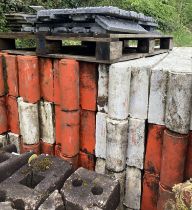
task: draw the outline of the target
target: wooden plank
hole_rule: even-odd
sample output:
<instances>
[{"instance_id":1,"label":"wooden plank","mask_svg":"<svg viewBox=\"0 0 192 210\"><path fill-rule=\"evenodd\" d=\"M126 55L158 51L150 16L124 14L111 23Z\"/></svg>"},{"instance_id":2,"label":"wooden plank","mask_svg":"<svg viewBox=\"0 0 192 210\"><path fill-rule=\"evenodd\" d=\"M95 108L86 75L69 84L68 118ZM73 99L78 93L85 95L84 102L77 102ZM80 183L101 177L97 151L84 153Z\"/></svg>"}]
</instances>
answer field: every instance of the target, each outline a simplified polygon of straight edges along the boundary
<instances>
[{"instance_id":1,"label":"wooden plank","mask_svg":"<svg viewBox=\"0 0 192 210\"><path fill-rule=\"evenodd\" d=\"M91 33L83 34L66 33L58 34L60 33L54 33L50 36L61 36L67 38L71 38L69 37L76 38L80 38L82 37L87 38L85 37L92 38L100 39L105 38L109 38L109 40L113 39L126 38L157 38L173 38L173 36L171 35L154 34L153 33L139 34L121 34L117 33L101 34L89 34Z\"/></svg>"},{"instance_id":2,"label":"wooden plank","mask_svg":"<svg viewBox=\"0 0 192 210\"><path fill-rule=\"evenodd\" d=\"M159 49L157 50L156 50L152 53L135 53L123 54L121 58L117 59L110 60L97 60L95 56L88 56L76 55L58 54L54 54L38 55L39 57L44 57L56 59L75 59L79 61L83 61L87 62L105 64L111 64L115 63L120 62L137 59L144 57L148 57L160 54L169 52L169 50L164 49L164 50ZM3 50L3 52L6 52L10 54L19 55L37 55L34 51L16 50Z\"/></svg>"},{"instance_id":3,"label":"wooden plank","mask_svg":"<svg viewBox=\"0 0 192 210\"><path fill-rule=\"evenodd\" d=\"M162 38L173 38L173 36L168 35L150 34L106 34L94 36L95 35L85 34L69 34L65 33L67 34L58 34L46 35L46 39L49 40L66 40L64 39L73 40L85 41L96 42L104 42L117 41L120 39L124 40L128 39L132 39L149 38L159 39Z\"/></svg>"},{"instance_id":4,"label":"wooden plank","mask_svg":"<svg viewBox=\"0 0 192 210\"><path fill-rule=\"evenodd\" d=\"M45 34L46 38L49 40L62 40L67 38L68 39L74 39L78 40L79 39L83 39L83 41L90 41L94 39L100 41L104 38L104 41L110 41L113 39L130 38L134 39L133 38L137 39L138 38L173 38L173 36L169 35L151 34L147 33L149 34L100 34L96 35L92 34L81 34L67 33L57 34L59 33L54 33L50 35L49 36L46 32ZM33 37L34 39L37 34L38 36L38 33L26 32L0 32L0 38L23 38L23 37L32 39Z\"/></svg>"},{"instance_id":5,"label":"wooden plank","mask_svg":"<svg viewBox=\"0 0 192 210\"><path fill-rule=\"evenodd\" d=\"M110 38L93 37L78 35L80 36L73 36L75 35L69 36L69 35L67 36L64 34L60 35L46 35L46 39L49 40L72 40L92 42L109 42L113 40ZM118 42L118 39L117 40Z\"/></svg>"},{"instance_id":6,"label":"wooden plank","mask_svg":"<svg viewBox=\"0 0 192 210\"><path fill-rule=\"evenodd\" d=\"M75 37L88 37L92 38L90 37L99 38L110 38L109 34L102 34L86 33L51 33L51 36L62 36L66 38Z\"/></svg>"},{"instance_id":7,"label":"wooden plank","mask_svg":"<svg viewBox=\"0 0 192 210\"><path fill-rule=\"evenodd\" d=\"M117 41L120 39L124 40L124 41L128 39L135 39L135 40L143 38L147 38L162 39L162 49L166 48L166 44L165 43L167 37L167 42L170 38L170 42L169 47L171 50L171 42L173 37L169 35L149 34L101 34L97 35L89 34L75 34L71 33L55 34L49 35L46 33L44 33L45 39L48 40L54 41L59 40L75 40L79 41L96 42L106 42ZM23 39L21 38L28 39L34 39L39 36L39 33L23 32L0 32L0 38L7 39Z\"/></svg>"},{"instance_id":8,"label":"wooden plank","mask_svg":"<svg viewBox=\"0 0 192 210\"><path fill-rule=\"evenodd\" d=\"M144 54L142 53L133 53L129 54L124 54L121 58L117 59L111 61L111 63L116 63L126 61L137 59L144 57Z\"/></svg>"},{"instance_id":9,"label":"wooden plank","mask_svg":"<svg viewBox=\"0 0 192 210\"><path fill-rule=\"evenodd\" d=\"M148 57L160 54L167 53L171 50L163 49L155 49L155 51L151 53L148 53L144 56L147 57Z\"/></svg>"},{"instance_id":10,"label":"wooden plank","mask_svg":"<svg viewBox=\"0 0 192 210\"><path fill-rule=\"evenodd\" d=\"M53 54L43 55L40 57L46 57L58 59L63 59L61 58L70 59L76 59L74 60L89 62L94 63L107 64L111 64L123 61L126 61L140 58L145 57L145 54L141 53L135 53L133 54L125 55L118 59L110 60L111 61L107 60L97 60L96 57L92 56L86 56L74 55L58 54Z\"/></svg>"},{"instance_id":11,"label":"wooden plank","mask_svg":"<svg viewBox=\"0 0 192 210\"><path fill-rule=\"evenodd\" d=\"M2 50L2 52L4 52L15 55L27 55L36 56L36 52L34 51L19 50Z\"/></svg>"},{"instance_id":12,"label":"wooden plank","mask_svg":"<svg viewBox=\"0 0 192 210\"><path fill-rule=\"evenodd\" d=\"M153 34L109 34L109 37L115 39L133 39L148 38L153 38L157 39L162 38L172 38L174 37L169 35Z\"/></svg>"},{"instance_id":13,"label":"wooden plank","mask_svg":"<svg viewBox=\"0 0 192 210\"><path fill-rule=\"evenodd\" d=\"M167 35L151 34L109 34L110 39L111 38L122 39L127 39L125 38L132 39L147 38L158 38L156 39L161 38L173 38L173 36Z\"/></svg>"},{"instance_id":14,"label":"wooden plank","mask_svg":"<svg viewBox=\"0 0 192 210\"><path fill-rule=\"evenodd\" d=\"M156 49L157 50L153 50L155 51L151 53L137 53L123 54L123 56L121 58L114 60L111 61L111 64L114 63L126 61L131 60L137 59L145 57L149 57L154 56L159 54L168 53L169 51L170 50L166 50Z\"/></svg>"},{"instance_id":15,"label":"wooden plank","mask_svg":"<svg viewBox=\"0 0 192 210\"><path fill-rule=\"evenodd\" d=\"M38 55L39 57L43 57L57 59L75 59L79 61L84 61L88 62L99 63L110 64L110 62L108 61L103 61L95 60L97 59L93 56L88 56L74 55L58 54L48 54L44 55ZM6 52L10 54L17 55L33 55L33 56L37 55L36 52L20 50L3 50L3 52Z\"/></svg>"},{"instance_id":16,"label":"wooden plank","mask_svg":"<svg viewBox=\"0 0 192 210\"><path fill-rule=\"evenodd\" d=\"M27 39L34 39L35 37L36 36L32 33L24 32L0 32L0 38L7 39L18 39L22 38Z\"/></svg>"}]
</instances>

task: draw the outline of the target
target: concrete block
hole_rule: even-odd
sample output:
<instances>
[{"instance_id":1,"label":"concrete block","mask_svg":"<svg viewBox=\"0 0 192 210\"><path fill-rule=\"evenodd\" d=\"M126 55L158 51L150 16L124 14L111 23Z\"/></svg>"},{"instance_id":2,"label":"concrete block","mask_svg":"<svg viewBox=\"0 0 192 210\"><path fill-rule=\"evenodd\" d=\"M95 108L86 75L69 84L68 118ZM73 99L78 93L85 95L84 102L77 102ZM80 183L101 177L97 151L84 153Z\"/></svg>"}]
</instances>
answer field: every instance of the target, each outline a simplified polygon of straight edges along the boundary
<instances>
[{"instance_id":1,"label":"concrete block","mask_svg":"<svg viewBox=\"0 0 192 210\"><path fill-rule=\"evenodd\" d=\"M126 183L125 194L124 205L129 208L134 209L140 209L141 193L141 184L142 180L141 174L141 170L138 169L134 167L127 167L126 172Z\"/></svg>"},{"instance_id":2,"label":"concrete block","mask_svg":"<svg viewBox=\"0 0 192 210\"><path fill-rule=\"evenodd\" d=\"M133 67L128 68L131 70L131 79L130 96L129 113L131 117L136 118L143 119L147 119L148 107L148 103L149 83L149 76L150 68L146 67L141 68Z\"/></svg>"},{"instance_id":3,"label":"concrete block","mask_svg":"<svg viewBox=\"0 0 192 210\"><path fill-rule=\"evenodd\" d=\"M183 122L184 113L181 113L183 108L181 108L182 104L186 104L186 100L185 102L187 96L184 93L184 97L183 97L180 101L180 99L182 92L185 92L186 86L190 83L189 80L191 80L189 75L189 79L187 74L191 74L192 70L192 66L191 59L192 50L191 48L183 47L175 47L166 57L153 68L153 70L157 71L164 70L162 71L174 72L180 74L184 73L183 78L181 76L180 79L180 84L178 81L179 79L173 78L172 77L173 83L171 86L173 87L175 84L175 88L173 88L174 92L170 91L170 84L169 84L168 85L168 96L167 100L169 105L166 106L166 110L168 107L172 110L172 113L168 114L166 112L166 116L168 116L169 119L172 114L172 120L168 119L169 123L167 123L170 129L174 126L170 124L178 124L179 127L182 120ZM186 127L184 130L181 126L182 133L187 133L182 131L185 130L186 132ZM186 126L186 122L188 125L188 120L182 125ZM173 73L169 73L169 79L170 80L171 74ZM169 97L173 94L175 94L175 96ZM187 78L187 80L184 79L185 75ZM173 104L173 103L176 103L175 108ZM179 131L176 127L178 126L176 126L174 130L178 130ZM190 88L189 87L188 92L190 92ZM186 113L188 108L186 106ZM180 109L180 113L179 114L178 109ZM181 104L178 103L179 99ZM171 103L173 108L170 107ZM173 101L176 100L176 102ZM180 120L177 119L180 118ZM176 95L177 92L177 97ZM173 100L172 102L170 101Z\"/></svg>"},{"instance_id":4,"label":"concrete block","mask_svg":"<svg viewBox=\"0 0 192 210\"><path fill-rule=\"evenodd\" d=\"M67 162L52 156L48 156L42 155L35 159L31 163L26 165L22 167L12 175L12 176L0 183L0 188L3 193L6 194L6 200L11 200L14 204L16 209L36 209L46 200L50 193L57 189L60 190L67 178L71 175L72 171L72 166Z\"/></svg>"},{"instance_id":5,"label":"concrete block","mask_svg":"<svg viewBox=\"0 0 192 210\"><path fill-rule=\"evenodd\" d=\"M96 162L95 171L96 172L100 174L105 174L105 169L106 161L105 160L101 158L97 158Z\"/></svg>"},{"instance_id":6,"label":"concrete block","mask_svg":"<svg viewBox=\"0 0 192 210\"><path fill-rule=\"evenodd\" d=\"M97 173L83 168L80 168L74 172L67 180L64 185L61 191L65 200L65 204L66 210L81 210L86 209L90 207L97 207L104 210L115 210L117 207L119 203L120 199L120 189L119 182L110 178L110 177L106 175L98 174Z\"/></svg>"},{"instance_id":7,"label":"concrete block","mask_svg":"<svg viewBox=\"0 0 192 210\"><path fill-rule=\"evenodd\" d=\"M187 73L185 72L191 73L191 60L192 48L190 47L174 47L172 51L160 62L155 66L155 69L162 69L165 71L183 72ZM155 55L154 57L156 57Z\"/></svg>"},{"instance_id":8,"label":"concrete block","mask_svg":"<svg viewBox=\"0 0 192 210\"><path fill-rule=\"evenodd\" d=\"M127 118L128 117L129 107L129 99L130 85L131 71L122 63L111 64L109 71L109 90L108 95L109 93L108 100L108 113L110 118L114 119L123 120Z\"/></svg>"},{"instance_id":9,"label":"concrete block","mask_svg":"<svg viewBox=\"0 0 192 210\"><path fill-rule=\"evenodd\" d=\"M96 157L104 158L105 160L106 156L106 142L107 126L107 122L106 124L107 118L107 114L99 112L97 112L96 117L96 142L95 151Z\"/></svg>"},{"instance_id":10,"label":"concrete block","mask_svg":"<svg viewBox=\"0 0 192 210\"><path fill-rule=\"evenodd\" d=\"M16 134L9 132L7 136L9 143L10 143L15 145L17 149L17 153L21 154L20 153L20 145L21 141L20 140L20 136L17 134Z\"/></svg>"},{"instance_id":11,"label":"concrete block","mask_svg":"<svg viewBox=\"0 0 192 210\"><path fill-rule=\"evenodd\" d=\"M107 169L115 172L119 172L124 170L125 169L126 161L127 141L128 122L127 120L121 121L113 120L108 118L107 121L107 141L106 160L106 167Z\"/></svg>"},{"instance_id":12,"label":"concrete block","mask_svg":"<svg viewBox=\"0 0 192 210\"><path fill-rule=\"evenodd\" d=\"M25 144L35 144L39 143L39 127L38 108L38 104L36 104L28 103L24 102L22 98L18 98L19 116L20 125L20 129L24 145Z\"/></svg>"},{"instance_id":13,"label":"concrete block","mask_svg":"<svg viewBox=\"0 0 192 210\"><path fill-rule=\"evenodd\" d=\"M5 202L0 202L0 209L3 210L14 210L12 205L14 205L10 202L9 201Z\"/></svg>"},{"instance_id":14,"label":"concrete block","mask_svg":"<svg viewBox=\"0 0 192 210\"><path fill-rule=\"evenodd\" d=\"M100 64L98 69L99 73L98 84L98 89L97 104L97 108L99 112L103 112L107 113L108 111L108 91L109 75L109 65L104 64Z\"/></svg>"},{"instance_id":15,"label":"concrete block","mask_svg":"<svg viewBox=\"0 0 192 210\"><path fill-rule=\"evenodd\" d=\"M188 134L189 128L190 130L191 109L192 84L192 74L190 73L184 73L170 72L169 75L168 85L167 98L166 108L165 123L166 127L172 131L183 134Z\"/></svg>"},{"instance_id":16,"label":"concrete block","mask_svg":"<svg viewBox=\"0 0 192 210\"><path fill-rule=\"evenodd\" d=\"M55 142L55 131L54 114L54 109L53 104L49 102L41 101L39 107L39 115L40 133L40 138L45 142L49 144L54 144Z\"/></svg>"},{"instance_id":17,"label":"concrete block","mask_svg":"<svg viewBox=\"0 0 192 210\"><path fill-rule=\"evenodd\" d=\"M0 183L5 180L21 167L26 164L27 164L28 160L33 153L32 152L28 152L24 154L18 156L7 152L2 151L1 153L0 151ZM2 200L1 193L0 194L0 200ZM1 191L2 188L0 188L0 193ZM11 185L10 186L11 188Z\"/></svg>"},{"instance_id":18,"label":"concrete block","mask_svg":"<svg viewBox=\"0 0 192 210\"><path fill-rule=\"evenodd\" d=\"M166 102L167 88L168 72L160 69L161 70L156 69L158 70L152 70L151 75L150 86L149 105L148 118L148 122L151 123L160 125L164 125L165 123L165 112Z\"/></svg>"},{"instance_id":19,"label":"concrete block","mask_svg":"<svg viewBox=\"0 0 192 210\"><path fill-rule=\"evenodd\" d=\"M109 117L113 119L125 119L128 117L128 113L132 114L132 116L141 118L142 119L146 119L146 112L148 104L149 74L152 68L156 65L167 56L167 53L155 56L146 58L137 59L129 61L117 63L110 66L109 75L109 96L108 103L109 103L108 107ZM131 79L131 89L130 86L130 77ZM132 72L132 79L131 76L131 70ZM130 94L130 100L129 97L129 92Z\"/></svg>"},{"instance_id":20,"label":"concrete block","mask_svg":"<svg viewBox=\"0 0 192 210\"><path fill-rule=\"evenodd\" d=\"M65 210L64 204L60 193L59 194L58 190L55 190L45 201L38 209L39 210Z\"/></svg>"},{"instance_id":21,"label":"concrete block","mask_svg":"<svg viewBox=\"0 0 192 210\"><path fill-rule=\"evenodd\" d=\"M127 171L125 171L118 173L107 170L106 169L106 174L110 176L112 178L118 181L119 181L120 185L120 203L117 209L115 210L123 210L123 204L125 193L124 194L125 188L126 172Z\"/></svg>"},{"instance_id":22,"label":"concrete block","mask_svg":"<svg viewBox=\"0 0 192 210\"><path fill-rule=\"evenodd\" d=\"M127 156L127 162L126 162L128 166L132 166L136 167L140 169L143 169L144 161L145 142L145 120L141 120L132 118L129 118L128 133L128 137Z\"/></svg>"},{"instance_id":23,"label":"concrete block","mask_svg":"<svg viewBox=\"0 0 192 210\"><path fill-rule=\"evenodd\" d=\"M9 143L6 135L0 135L0 148L5 146L9 144L7 143Z\"/></svg>"},{"instance_id":24,"label":"concrete block","mask_svg":"<svg viewBox=\"0 0 192 210\"><path fill-rule=\"evenodd\" d=\"M190 124L190 131L192 131L192 114L191 112Z\"/></svg>"},{"instance_id":25,"label":"concrete block","mask_svg":"<svg viewBox=\"0 0 192 210\"><path fill-rule=\"evenodd\" d=\"M7 144L9 145L4 146L6 147L0 148L0 151L2 151L10 153L17 153L17 149L15 145L13 144Z\"/></svg>"}]
</instances>

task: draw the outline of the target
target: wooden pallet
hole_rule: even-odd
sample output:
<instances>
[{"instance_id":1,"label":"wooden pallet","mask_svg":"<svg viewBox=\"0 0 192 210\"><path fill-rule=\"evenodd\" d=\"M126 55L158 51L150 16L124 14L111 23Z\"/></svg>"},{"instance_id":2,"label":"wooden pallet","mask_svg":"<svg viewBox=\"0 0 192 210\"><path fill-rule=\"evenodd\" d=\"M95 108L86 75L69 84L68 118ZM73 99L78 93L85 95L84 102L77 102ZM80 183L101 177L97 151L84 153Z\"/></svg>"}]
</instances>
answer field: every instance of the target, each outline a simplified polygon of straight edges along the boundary
<instances>
[{"instance_id":1,"label":"wooden pallet","mask_svg":"<svg viewBox=\"0 0 192 210\"><path fill-rule=\"evenodd\" d=\"M106 63L111 63L133 59L163 53L168 51L173 48L173 37L171 36L160 35L150 34L117 34L95 35L94 36L87 34L54 34L36 33L36 34L21 32L13 33L12 31L7 33L0 33L0 50L16 50L15 43L15 39L34 39L36 42L36 54L40 56L46 57L65 58L74 58L80 60L91 62ZM81 45L70 46L63 46L62 42L67 40L80 41ZM133 42L135 45L132 46Z\"/></svg>"}]
</instances>

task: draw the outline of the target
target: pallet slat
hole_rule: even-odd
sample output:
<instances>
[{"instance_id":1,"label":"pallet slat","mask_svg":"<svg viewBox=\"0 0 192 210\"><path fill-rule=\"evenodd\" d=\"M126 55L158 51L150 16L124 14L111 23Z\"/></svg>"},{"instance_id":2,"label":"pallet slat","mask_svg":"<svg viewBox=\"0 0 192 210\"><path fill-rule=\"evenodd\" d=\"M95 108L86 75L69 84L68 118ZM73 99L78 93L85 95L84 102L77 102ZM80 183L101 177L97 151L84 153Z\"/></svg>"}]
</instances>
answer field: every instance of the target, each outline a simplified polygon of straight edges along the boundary
<instances>
[{"instance_id":1,"label":"pallet slat","mask_svg":"<svg viewBox=\"0 0 192 210\"><path fill-rule=\"evenodd\" d=\"M42 56L59 55L65 57L69 57L90 62L108 63L112 63L117 62L123 60L123 61L152 55L153 54L159 54L166 51L172 50L173 46L173 38L172 36L152 34L103 34L98 35L84 34L50 34L44 33L10 32L0 32L0 50L15 50L15 39L32 39L36 40L36 55ZM81 41L81 46L62 46L62 42L67 40ZM134 40L138 43L134 46L129 46L129 42ZM156 41L158 41L158 48L157 50Z\"/></svg>"}]
</instances>

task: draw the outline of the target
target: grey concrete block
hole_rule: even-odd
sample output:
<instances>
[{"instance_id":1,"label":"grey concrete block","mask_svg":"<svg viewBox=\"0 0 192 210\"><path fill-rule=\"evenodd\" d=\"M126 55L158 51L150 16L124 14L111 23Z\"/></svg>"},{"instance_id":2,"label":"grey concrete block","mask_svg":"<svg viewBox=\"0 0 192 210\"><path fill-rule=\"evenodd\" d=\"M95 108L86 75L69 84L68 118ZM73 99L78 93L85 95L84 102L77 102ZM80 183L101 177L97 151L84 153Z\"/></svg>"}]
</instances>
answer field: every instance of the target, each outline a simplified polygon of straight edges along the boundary
<instances>
[{"instance_id":1,"label":"grey concrete block","mask_svg":"<svg viewBox=\"0 0 192 210\"><path fill-rule=\"evenodd\" d=\"M113 64L110 66L109 75L109 112L109 117L113 119L127 119L129 112L132 117L143 119L147 119L148 109L149 82L149 78L151 70L155 66L160 62L166 58L168 53L163 54L147 58L144 58ZM130 79L130 74L132 76Z\"/></svg>"},{"instance_id":2,"label":"grey concrete block","mask_svg":"<svg viewBox=\"0 0 192 210\"><path fill-rule=\"evenodd\" d=\"M96 140L95 151L96 157L102 158L105 159L106 157L106 143L107 127L107 114L99 112L97 112L96 117Z\"/></svg>"},{"instance_id":3,"label":"grey concrete block","mask_svg":"<svg viewBox=\"0 0 192 210\"><path fill-rule=\"evenodd\" d=\"M191 57L192 53L192 48L184 47L175 47L168 55L168 56L156 65L152 70L157 71L169 72L169 77L166 104L166 124L168 128L176 132L187 133L188 127L188 119L190 98L190 93L191 89L190 84L192 69ZM158 107L162 108L161 102ZM181 128L177 128L181 125L182 124Z\"/></svg>"},{"instance_id":4,"label":"grey concrete block","mask_svg":"<svg viewBox=\"0 0 192 210\"><path fill-rule=\"evenodd\" d=\"M169 75L168 85L167 98L166 108L165 123L166 127L171 130L178 133L184 134L188 134L190 127L191 112L192 82L192 73L184 73L170 72Z\"/></svg>"},{"instance_id":5,"label":"grey concrete block","mask_svg":"<svg viewBox=\"0 0 192 210\"><path fill-rule=\"evenodd\" d=\"M21 154L20 153L20 136L17 134L9 132L7 136L8 140L10 143L15 145L17 149L17 153Z\"/></svg>"},{"instance_id":6,"label":"grey concrete block","mask_svg":"<svg viewBox=\"0 0 192 210\"><path fill-rule=\"evenodd\" d=\"M115 172L119 172L124 170L125 169L126 161L127 141L128 121L126 120L122 121L112 120L108 118L107 121L107 141L106 160L106 167L107 169Z\"/></svg>"},{"instance_id":7,"label":"grey concrete block","mask_svg":"<svg viewBox=\"0 0 192 210\"><path fill-rule=\"evenodd\" d=\"M134 209L140 209L141 205L140 200L141 202L141 185L142 183L141 170L138 169L134 167L127 167L126 172L126 183L125 194L124 205L129 208Z\"/></svg>"},{"instance_id":8,"label":"grey concrete block","mask_svg":"<svg viewBox=\"0 0 192 210\"><path fill-rule=\"evenodd\" d=\"M123 63L117 63L111 65L109 71L109 90L108 95L109 93L108 100L108 114L111 119L113 119L122 120L127 119L129 110L129 98L130 86L131 70L130 72Z\"/></svg>"},{"instance_id":9,"label":"grey concrete block","mask_svg":"<svg viewBox=\"0 0 192 210\"><path fill-rule=\"evenodd\" d=\"M65 200L66 210L80 210L87 209L93 207L97 207L104 210L115 210L119 203L120 197L120 189L119 182L110 178L109 176L105 175L98 174L92 171L89 171L85 169L81 168L80 168L68 178L63 187L61 191L63 195Z\"/></svg>"},{"instance_id":10,"label":"grey concrete block","mask_svg":"<svg viewBox=\"0 0 192 210\"><path fill-rule=\"evenodd\" d=\"M14 210L13 207L12 203L7 201L8 202L0 202L0 209L3 210Z\"/></svg>"},{"instance_id":11,"label":"grey concrete block","mask_svg":"<svg viewBox=\"0 0 192 210\"><path fill-rule=\"evenodd\" d=\"M175 47L165 58L154 67L155 71L156 69L160 70L177 72L190 73L192 72L191 65L192 67L191 60L192 48L190 47Z\"/></svg>"},{"instance_id":12,"label":"grey concrete block","mask_svg":"<svg viewBox=\"0 0 192 210\"><path fill-rule=\"evenodd\" d=\"M4 146L8 145L8 143L9 143L6 135L0 135L0 148L2 147L6 147Z\"/></svg>"},{"instance_id":13,"label":"grey concrete block","mask_svg":"<svg viewBox=\"0 0 192 210\"><path fill-rule=\"evenodd\" d=\"M49 144L54 144L55 142L55 131L54 114L54 109L53 104L49 102L41 101L39 105L39 115L40 133L40 138L45 142Z\"/></svg>"},{"instance_id":14,"label":"grey concrete block","mask_svg":"<svg viewBox=\"0 0 192 210\"><path fill-rule=\"evenodd\" d=\"M17 209L36 209L43 203L50 193L57 189L60 190L64 183L67 178L71 175L72 171L72 166L67 162L55 157L51 156L42 155L35 159L31 163L26 165L22 167L12 175L12 176L0 183L0 190L6 194L6 200L10 200L13 202Z\"/></svg>"},{"instance_id":15,"label":"grey concrete block","mask_svg":"<svg viewBox=\"0 0 192 210\"><path fill-rule=\"evenodd\" d=\"M101 208L97 207L88 207L83 210L103 210Z\"/></svg>"},{"instance_id":16,"label":"grey concrete block","mask_svg":"<svg viewBox=\"0 0 192 210\"><path fill-rule=\"evenodd\" d=\"M124 66L126 66L131 72L132 70L131 82L130 93L130 97L129 112L131 117L136 118L143 119L147 119L148 111L148 100L149 90L150 82L149 84L150 77L150 73L153 67L155 66L164 59L166 58L167 54L167 53L163 54L162 54L151 57L145 58L137 59L130 61L123 62Z\"/></svg>"},{"instance_id":17,"label":"grey concrete block","mask_svg":"<svg viewBox=\"0 0 192 210\"><path fill-rule=\"evenodd\" d=\"M125 183L126 175L126 171L120 172L118 173L107 170L106 169L106 174L110 176L112 178L117 180L118 182L119 180L120 186L120 203L118 207L117 206L117 210L123 210L124 208L123 204L125 193Z\"/></svg>"},{"instance_id":18,"label":"grey concrete block","mask_svg":"<svg viewBox=\"0 0 192 210\"><path fill-rule=\"evenodd\" d=\"M60 193L59 194L58 190L55 190L45 201L38 209L39 210L65 210L64 203L62 199L62 197Z\"/></svg>"},{"instance_id":19,"label":"grey concrete block","mask_svg":"<svg viewBox=\"0 0 192 210\"><path fill-rule=\"evenodd\" d=\"M35 144L39 143L39 137L40 139L39 132L39 125L38 108L38 104L36 104L28 103L24 102L22 98L18 98L19 119L20 123L20 129L24 145L25 144Z\"/></svg>"},{"instance_id":20,"label":"grey concrete block","mask_svg":"<svg viewBox=\"0 0 192 210\"><path fill-rule=\"evenodd\" d=\"M98 157L96 161L95 172L96 172L100 174L105 174L105 169L106 163L105 159L99 158Z\"/></svg>"},{"instance_id":21,"label":"grey concrete block","mask_svg":"<svg viewBox=\"0 0 192 210\"><path fill-rule=\"evenodd\" d=\"M167 88L168 76L168 72L161 69L160 70L156 69L157 70L152 70L151 74L150 85L149 107L148 118L148 122L151 123L155 124L164 125L165 123L165 114L166 104Z\"/></svg>"},{"instance_id":22,"label":"grey concrete block","mask_svg":"<svg viewBox=\"0 0 192 210\"><path fill-rule=\"evenodd\" d=\"M18 156L13 154L2 151L0 153L0 182L4 181L6 179L10 176L21 167L27 163L29 158L33 153L32 152L28 152L24 154ZM0 193L1 191L4 188L0 188ZM10 186L11 188L11 183Z\"/></svg>"},{"instance_id":23,"label":"grey concrete block","mask_svg":"<svg viewBox=\"0 0 192 210\"><path fill-rule=\"evenodd\" d=\"M14 153L17 153L17 149L15 145L13 144L9 144L5 146L0 148L0 152Z\"/></svg>"},{"instance_id":24,"label":"grey concrete block","mask_svg":"<svg viewBox=\"0 0 192 210\"><path fill-rule=\"evenodd\" d=\"M109 75L109 65L104 64L100 64L98 69L99 73L98 84L98 88L97 105L98 111L101 112L107 113L108 111L108 91Z\"/></svg>"},{"instance_id":25,"label":"grey concrete block","mask_svg":"<svg viewBox=\"0 0 192 210\"><path fill-rule=\"evenodd\" d=\"M148 102L149 84L149 80L150 68L148 67L130 67L131 73L131 81L130 86L131 84L130 91L130 98L129 111L130 117L142 119L147 119L148 109Z\"/></svg>"},{"instance_id":26,"label":"grey concrete block","mask_svg":"<svg viewBox=\"0 0 192 210\"><path fill-rule=\"evenodd\" d=\"M132 166L136 167L140 169L143 169L144 160L145 144L145 120L141 120L132 118L129 118L128 129L128 137L127 156L127 162L126 162L128 166Z\"/></svg>"}]
</instances>

